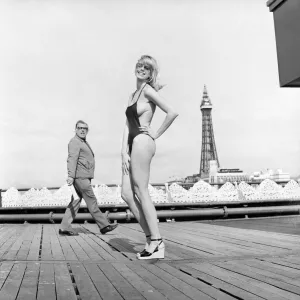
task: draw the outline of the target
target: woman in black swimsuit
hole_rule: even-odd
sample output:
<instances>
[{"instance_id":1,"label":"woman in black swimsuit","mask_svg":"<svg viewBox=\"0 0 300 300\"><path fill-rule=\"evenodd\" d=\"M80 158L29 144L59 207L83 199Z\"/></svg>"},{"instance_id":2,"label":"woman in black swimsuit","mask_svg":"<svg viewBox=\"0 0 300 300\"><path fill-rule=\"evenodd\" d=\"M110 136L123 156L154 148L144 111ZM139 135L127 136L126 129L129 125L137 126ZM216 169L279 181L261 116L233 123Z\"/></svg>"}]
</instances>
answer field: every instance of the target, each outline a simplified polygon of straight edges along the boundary
<instances>
[{"instance_id":1,"label":"woman in black swimsuit","mask_svg":"<svg viewBox=\"0 0 300 300\"><path fill-rule=\"evenodd\" d=\"M150 56L144 54L136 64L135 73L137 80L137 89L129 99L126 111L127 119L123 135L122 154L122 169L123 173L122 180L122 197L127 204L142 228L146 236L146 242L145 249L137 254L138 259L164 258L164 245L158 228L156 211L150 197L148 189L150 169L150 164L156 149L155 140L162 135L175 119L179 115L165 103L157 91L161 88L157 83L158 67L156 60ZM160 108L166 113L166 118L156 133L150 126L151 121L157 105Z\"/></svg>"}]
</instances>

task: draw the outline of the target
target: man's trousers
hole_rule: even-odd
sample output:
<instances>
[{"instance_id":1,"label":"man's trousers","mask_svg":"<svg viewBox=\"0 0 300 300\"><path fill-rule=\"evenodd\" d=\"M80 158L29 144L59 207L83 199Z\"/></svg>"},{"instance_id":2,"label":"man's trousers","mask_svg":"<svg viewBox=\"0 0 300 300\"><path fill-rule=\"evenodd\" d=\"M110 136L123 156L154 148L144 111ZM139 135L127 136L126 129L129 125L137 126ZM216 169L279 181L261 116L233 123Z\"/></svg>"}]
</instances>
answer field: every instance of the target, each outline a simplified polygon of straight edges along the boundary
<instances>
[{"instance_id":1,"label":"man's trousers","mask_svg":"<svg viewBox=\"0 0 300 300\"><path fill-rule=\"evenodd\" d=\"M90 179L81 179L77 178L79 179L75 179L73 184L76 191L79 197L79 200L74 200L73 194L71 200L66 210L60 226L60 230L73 230L71 225L79 209L82 198L85 200L88 209L93 218L100 229L101 229L109 225L109 222L106 216L100 210L97 203L97 198L96 198L92 188Z\"/></svg>"}]
</instances>

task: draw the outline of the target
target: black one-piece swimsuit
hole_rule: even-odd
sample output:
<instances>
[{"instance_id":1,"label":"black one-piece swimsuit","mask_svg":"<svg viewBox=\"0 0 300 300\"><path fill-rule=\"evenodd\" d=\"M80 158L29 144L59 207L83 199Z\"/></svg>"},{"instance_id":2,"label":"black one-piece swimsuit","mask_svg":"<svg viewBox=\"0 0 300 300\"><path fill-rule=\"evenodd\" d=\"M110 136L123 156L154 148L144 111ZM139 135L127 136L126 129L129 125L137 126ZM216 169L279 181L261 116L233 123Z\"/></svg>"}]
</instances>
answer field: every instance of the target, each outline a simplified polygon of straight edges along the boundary
<instances>
[{"instance_id":1,"label":"black one-piece swimsuit","mask_svg":"<svg viewBox=\"0 0 300 300\"><path fill-rule=\"evenodd\" d=\"M127 117L129 130L128 140L129 152L131 155L133 141L136 136L142 133L139 129L140 125L139 118L137 112L137 103L141 94L142 91L146 85L146 83L143 88L141 90L137 99L135 103L127 107L126 112L125 112Z\"/></svg>"}]
</instances>

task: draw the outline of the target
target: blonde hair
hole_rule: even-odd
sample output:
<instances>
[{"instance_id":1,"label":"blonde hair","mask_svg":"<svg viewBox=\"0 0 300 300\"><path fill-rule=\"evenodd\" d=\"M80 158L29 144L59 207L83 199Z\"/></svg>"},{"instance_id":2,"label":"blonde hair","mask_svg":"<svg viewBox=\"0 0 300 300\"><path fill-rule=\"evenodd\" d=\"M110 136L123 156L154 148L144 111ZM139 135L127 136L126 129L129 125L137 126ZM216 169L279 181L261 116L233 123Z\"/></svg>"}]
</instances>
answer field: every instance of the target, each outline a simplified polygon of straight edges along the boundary
<instances>
[{"instance_id":1,"label":"blonde hair","mask_svg":"<svg viewBox=\"0 0 300 300\"><path fill-rule=\"evenodd\" d=\"M164 86L159 84L158 80L157 76L158 78L159 69L157 61L152 57L148 55L142 55L140 59L139 58L138 63L142 63L148 65L150 68L150 76L147 83L151 86L157 91L161 89Z\"/></svg>"}]
</instances>

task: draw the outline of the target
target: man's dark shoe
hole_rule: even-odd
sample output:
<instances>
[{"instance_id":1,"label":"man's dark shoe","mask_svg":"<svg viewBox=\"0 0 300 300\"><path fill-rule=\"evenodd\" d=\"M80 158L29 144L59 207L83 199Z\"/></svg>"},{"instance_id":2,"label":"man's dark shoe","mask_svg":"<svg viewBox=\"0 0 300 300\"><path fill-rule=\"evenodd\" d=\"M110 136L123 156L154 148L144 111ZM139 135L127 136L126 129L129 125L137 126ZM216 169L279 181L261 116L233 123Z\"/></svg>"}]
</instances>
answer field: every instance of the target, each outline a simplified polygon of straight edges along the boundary
<instances>
[{"instance_id":1,"label":"man's dark shoe","mask_svg":"<svg viewBox=\"0 0 300 300\"><path fill-rule=\"evenodd\" d=\"M116 222L115 224L111 224L101 229L100 230L101 233L104 234L111 231L115 229L118 225Z\"/></svg>"},{"instance_id":2,"label":"man's dark shoe","mask_svg":"<svg viewBox=\"0 0 300 300\"><path fill-rule=\"evenodd\" d=\"M59 229L59 234L61 235L74 236L78 236L79 234L75 232L67 230L63 230Z\"/></svg>"}]
</instances>

